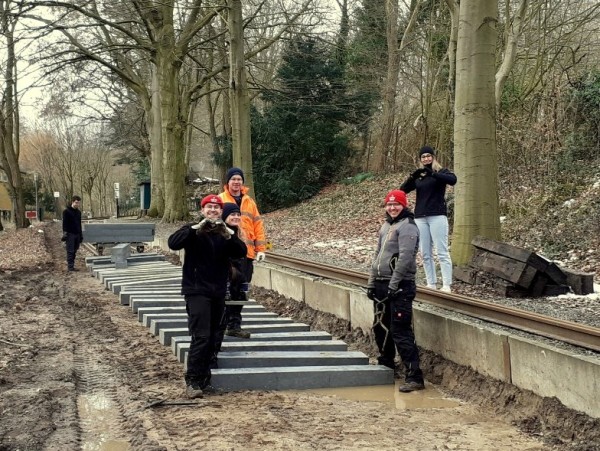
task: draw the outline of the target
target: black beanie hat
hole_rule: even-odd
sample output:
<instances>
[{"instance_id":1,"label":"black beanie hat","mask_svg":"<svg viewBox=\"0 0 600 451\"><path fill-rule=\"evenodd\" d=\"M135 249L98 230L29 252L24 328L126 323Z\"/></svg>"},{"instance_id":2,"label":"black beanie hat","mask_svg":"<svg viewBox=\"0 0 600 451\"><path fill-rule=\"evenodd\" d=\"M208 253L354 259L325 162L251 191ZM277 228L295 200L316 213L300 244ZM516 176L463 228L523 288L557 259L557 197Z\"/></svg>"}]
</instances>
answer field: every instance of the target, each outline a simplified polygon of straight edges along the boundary
<instances>
[{"instance_id":1,"label":"black beanie hat","mask_svg":"<svg viewBox=\"0 0 600 451\"><path fill-rule=\"evenodd\" d=\"M241 211L238 205L234 203L225 203L223 206L223 211L221 216L223 221L226 221L227 217L231 214L236 212L241 213Z\"/></svg>"},{"instance_id":2,"label":"black beanie hat","mask_svg":"<svg viewBox=\"0 0 600 451\"><path fill-rule=\"evenodd\" d=\"M429 146L423 146L419 151L419 157L423 155L424 154L430 154L433 156L435 156L435 149Z\"/></svg>"},{"instance_id":3,"label":"black beanie hat","mask_svg":"<svg viewBox=\"0 0 600 451\"><path fill-rule=\"evenodd\" d=\"M233 167L229 169L226 174L226 183L228 183L231 178L235 175L239 175L241 176L243 181L244 181L244 175L243 171L239 168L235 167Z\"/></svg>"}]
</instances>

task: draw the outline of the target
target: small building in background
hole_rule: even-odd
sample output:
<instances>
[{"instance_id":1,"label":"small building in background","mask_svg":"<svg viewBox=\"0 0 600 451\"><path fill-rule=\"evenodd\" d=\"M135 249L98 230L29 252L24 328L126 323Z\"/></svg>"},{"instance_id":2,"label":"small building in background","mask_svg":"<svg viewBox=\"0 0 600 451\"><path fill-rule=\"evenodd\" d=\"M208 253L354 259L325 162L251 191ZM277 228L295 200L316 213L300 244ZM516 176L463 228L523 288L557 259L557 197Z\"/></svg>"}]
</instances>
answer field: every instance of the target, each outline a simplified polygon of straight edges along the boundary
<instances>
[{"instance_id":1,"label":"small building in background","mask_svg":"<svg viewBox=\"0 0 600 451\"><path fill-rule=\"evenodd\" d=\"M146 213L150 206L151 198L151 185L150 181L145 181L138 184L140 188L140 205L141 213L144 214Z\"/></svg>"}]
</instances>

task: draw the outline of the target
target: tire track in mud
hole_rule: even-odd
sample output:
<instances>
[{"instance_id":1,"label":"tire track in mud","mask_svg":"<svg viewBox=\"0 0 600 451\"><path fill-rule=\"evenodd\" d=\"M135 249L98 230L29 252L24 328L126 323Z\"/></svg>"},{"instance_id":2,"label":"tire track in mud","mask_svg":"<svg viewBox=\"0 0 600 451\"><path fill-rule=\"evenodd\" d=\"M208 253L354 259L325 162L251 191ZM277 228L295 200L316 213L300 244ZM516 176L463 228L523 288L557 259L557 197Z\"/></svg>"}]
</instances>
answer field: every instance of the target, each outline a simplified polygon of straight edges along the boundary
<instances>
[{"instance_id":1,"label":"tire track in mud","mask_svg":"<svg viewBox=\"0 0 600 451\"><path fill-rule=\"evenodd\" d=\"M72 346L73 368L75 395L72 399L73 409L72 427L76 432L76 444L72 449L92 450L109 449L113 451L139 449L154 451L165 450L149 437L149 432L139 414L141 405L147 404L146 395L140 390L157 384L143 356L148 350L132 332L119 326L120 311L115 312L110 302L115 300L89 277L84 270L72 274L65 270L65 251L59 240L59 227L54 224L47 228L46 241L47 249L51 253L54 269L50 276L53 280L54 291L53 302L61 308L62 338ZM83 268L85 251L77 254L76 267ZM127 325L132 326L130 318Z\"/></svg>"},{"instance_id":2,"label":"tire track in mud","mask_svg":"<svg viewBox=\"0 0 600 451\"><path fill-rule=\"evenodd\" d=\"M99 360L99 354L90 355L88 351L80 348L76 351L74 363L77 391L77 405L80 433L79 448L83 450L91 450L110 449L121 450L130 449L130 444L139 443L138 437L131 437L127 421L124 415L123 400L127 399L129 395L126 390L121 388L110 368Z\"/></svg>"}]
</instances>

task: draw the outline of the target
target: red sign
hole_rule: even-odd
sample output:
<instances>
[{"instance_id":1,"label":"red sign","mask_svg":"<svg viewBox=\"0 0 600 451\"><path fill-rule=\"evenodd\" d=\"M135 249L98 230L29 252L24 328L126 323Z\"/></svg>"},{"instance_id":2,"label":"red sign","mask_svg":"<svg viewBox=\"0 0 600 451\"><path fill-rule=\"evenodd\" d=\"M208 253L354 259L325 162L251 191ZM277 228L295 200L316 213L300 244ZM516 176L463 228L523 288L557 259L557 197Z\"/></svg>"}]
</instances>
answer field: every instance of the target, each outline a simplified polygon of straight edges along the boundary
<instances>
[{"instance_id":1,"label":"red sign","mask_svg":"<svg viewBox=\"0 0 600 451\"><path fill-rule=\"evenodd\" d=\"M36 219L37 217L37 212L35 211L26 211L25 214L26 218L29 219Z\"/></svg>"}]
</instances>

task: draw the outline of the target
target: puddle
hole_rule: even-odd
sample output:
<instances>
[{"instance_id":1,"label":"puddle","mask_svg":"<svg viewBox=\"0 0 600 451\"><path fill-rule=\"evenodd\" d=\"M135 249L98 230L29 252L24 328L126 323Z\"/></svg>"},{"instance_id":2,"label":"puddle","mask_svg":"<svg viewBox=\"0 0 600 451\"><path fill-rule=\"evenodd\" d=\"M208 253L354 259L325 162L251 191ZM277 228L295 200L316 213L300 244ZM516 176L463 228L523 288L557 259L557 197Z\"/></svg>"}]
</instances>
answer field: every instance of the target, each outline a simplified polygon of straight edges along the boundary
<instances>
[{"instance_id":1,"label":"puddle","mask_svg":"<svg viewBox=\"0 0 600 451\"><path fill-rule=\"evenodd\" d=\"M87 394L80 395L78 399L78 410L82 431L82 450L87 451L126 451L131 449L128 441L117 439L116 436L115 425L119 423L119 414L113 402L102 393Z\"/></svg>"},{"instance_id":2,"label":"puddle","mask_svg":"<svg viewBox=\"0 0 600 451\"><path fill-rule=\"evenodd\" d=\"M308 393L317 395L330 396L349 400L369 402L383 402L394 408L403 410L418 409L416 408L425 409L454 408L460 405L460 401L447 398L432 385L426 384L426 389L409 393L401 393L398 391L399 381L396 381L393 387L389 385L316 389L297 391L294 393Z\"/></svg>"}]
</instances>

